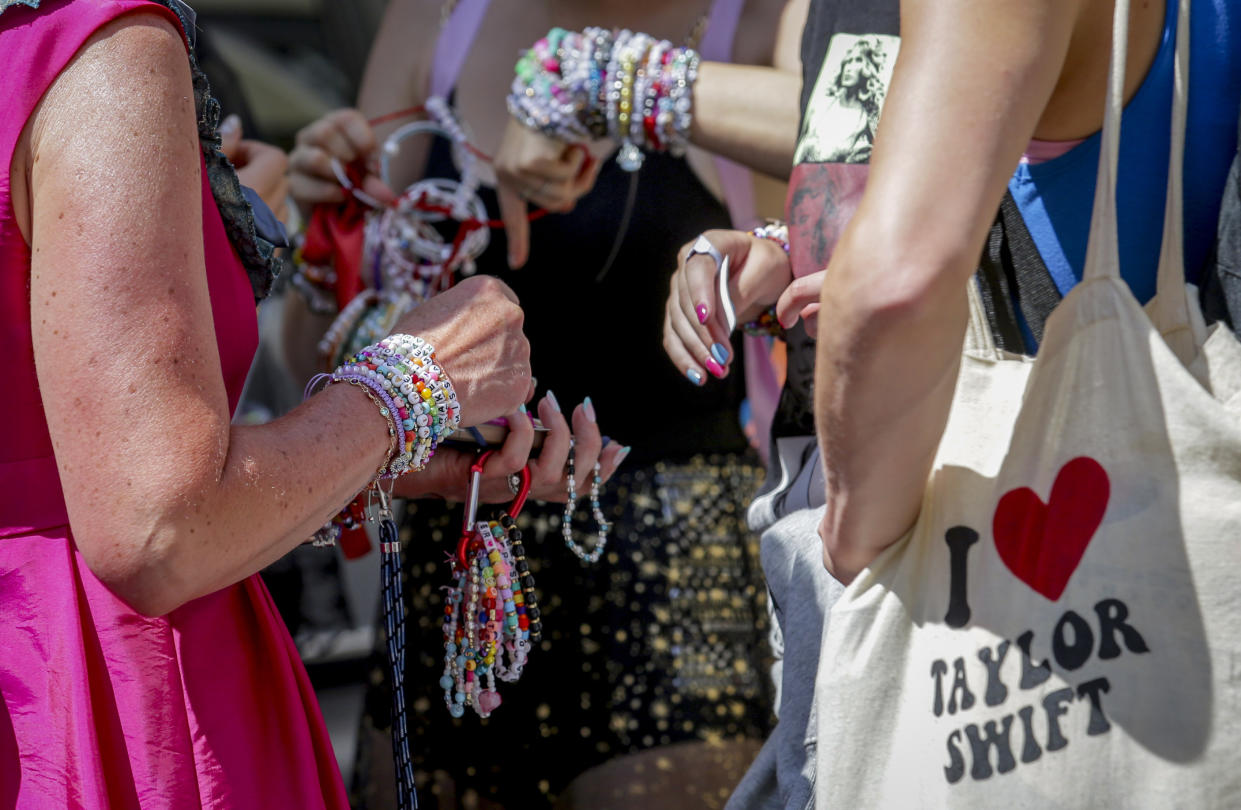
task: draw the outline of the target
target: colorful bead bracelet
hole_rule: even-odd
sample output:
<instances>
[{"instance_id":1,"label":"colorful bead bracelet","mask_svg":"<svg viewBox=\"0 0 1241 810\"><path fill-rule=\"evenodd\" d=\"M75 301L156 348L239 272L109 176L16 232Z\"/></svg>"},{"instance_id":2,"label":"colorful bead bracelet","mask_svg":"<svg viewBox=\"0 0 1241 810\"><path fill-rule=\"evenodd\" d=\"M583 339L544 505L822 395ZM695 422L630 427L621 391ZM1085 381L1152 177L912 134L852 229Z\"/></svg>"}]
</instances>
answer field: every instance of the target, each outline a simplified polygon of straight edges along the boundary
<instances>
[{"instance_id":1,"label":"colorful bead bracelet","mask_svg":"<svg viewBox=\"0 0 1241 810\"><path fill-rule=\"evenodd\" d=\"M636 171L642 165L643 151L667 151L679 156L687 147L692 119L692 91L701 57L692 49L627 30L613 32L591 27L580 33L554 28L519 58L508 102L510 113L525 126L569 143L583 143L608 136L621 146L617 161L628 171Z\"/></svg>"},{"instance_id":2,"label":"colorful bead bracelet","mask_svg":"<svg viewBox=\"0 0 1241 810\"><path fill-rule=\"evenodd\" d=\"M757 337L772 337L785 338L785 331L777 319L776 308L772 306L760 314L758 318L742 324L741 328L746 335ZM780 246L787 255L790 250L787 225L777 221L772 221L754 228L751 232L753 236L774 242Z\"/></svg>"}]
</instances>

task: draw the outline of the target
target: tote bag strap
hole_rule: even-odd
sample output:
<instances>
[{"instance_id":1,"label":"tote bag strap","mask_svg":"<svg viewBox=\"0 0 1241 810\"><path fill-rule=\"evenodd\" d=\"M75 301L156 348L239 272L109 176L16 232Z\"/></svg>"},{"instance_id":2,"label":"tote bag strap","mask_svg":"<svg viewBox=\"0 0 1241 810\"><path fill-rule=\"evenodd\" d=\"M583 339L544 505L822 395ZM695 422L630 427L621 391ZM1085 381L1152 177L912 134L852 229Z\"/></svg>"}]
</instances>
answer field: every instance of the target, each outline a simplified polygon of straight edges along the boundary
<instances>
[{"instance_id":1,"label":"tote bag strap","mask_svg":"<svg viewBox=\"0 0 1241 810\"><path fill-rule=\"evenodd\" d=\"M1187 368L1192 365L1206 339L1205 324L1199 314L1193 311L1185 282L1183 220L1183 164L1186 134L1190 41L1190 0L1181 0L1178 10L1176 52L1174 63L1174 101L1170 140L1170 152L1164 226L1157 282L1157 293L1151 307L1151 319L1172 350Z\"/></svg>"},{"instance_id":2,"label":"tote bag strap","mask_svg":"<svg viewBox=\"0 0 1241 810\"><path fill-rule=\"evenodd\" d=\"M1190 0L1179 0L1174 69L1174 88L1163 238L1157 278L1157 294L1149 309L1152 320L1178 358L1187 366L1194 361L1205 338L1201 319L1192 317L1184 278L1183 245L1183 162L1187 109L1190 33ZM1120 129L1123 111L1123 91L1128 42L1129 0L1116 0L1113 24L1113 43L1095 197L1083 279L1120 278L1116 204Z\"/></svg>"},{"instance_id":3,"label":"tote bag strap","mask_svg":"<svg viewBox=\"0 0 1241 810\"><path fill-rule=\"evenodd\" d=\"M969 306L969 317L963 350L965 354L988 359L995 359L998 355L997 348L991 326L991 320L980 289L981 279L976 273L967 283L967 291Z\"/></svg>"}]
</instances>

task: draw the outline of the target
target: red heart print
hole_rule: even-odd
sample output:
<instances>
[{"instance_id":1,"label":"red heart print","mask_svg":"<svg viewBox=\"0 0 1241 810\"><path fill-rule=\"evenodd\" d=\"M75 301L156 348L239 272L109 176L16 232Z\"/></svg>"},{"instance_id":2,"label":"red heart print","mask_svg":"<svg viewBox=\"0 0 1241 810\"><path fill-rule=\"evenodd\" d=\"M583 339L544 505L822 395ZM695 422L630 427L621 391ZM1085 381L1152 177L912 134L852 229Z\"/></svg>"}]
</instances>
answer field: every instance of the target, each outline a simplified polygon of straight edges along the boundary
<instances>
[{"instance_id":1,"label":"red heart print","mask_svg":"<svg viewBox=\"0 0 1241 810\"><path fill-rule=\"evenodd\" d=\"M1109 478L1101 465L1090 457L1078 457L1067 462L1060 470L1053 485L1049 501L1046 505L1031 488L1024 487L1008 491L999 501L993 519L993 538L1000 557L1014 575L1034 590L1053 602L1059 599L1101 522L1110 496Z\"/></svg>"}]
</instances>

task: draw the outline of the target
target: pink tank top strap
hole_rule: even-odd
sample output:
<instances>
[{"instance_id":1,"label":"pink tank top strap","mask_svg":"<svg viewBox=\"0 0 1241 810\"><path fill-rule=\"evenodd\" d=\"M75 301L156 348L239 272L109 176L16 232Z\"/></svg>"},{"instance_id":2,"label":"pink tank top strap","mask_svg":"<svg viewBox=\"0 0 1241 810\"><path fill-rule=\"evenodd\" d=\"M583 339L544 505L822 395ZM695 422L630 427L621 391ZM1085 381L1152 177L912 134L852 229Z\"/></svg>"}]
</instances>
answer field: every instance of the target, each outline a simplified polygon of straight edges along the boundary
<instances>
[{"instance_id":1,"label":"pink tank top strap","mask_svg":"<svg viewBox=\"0 0 1241 810\"><path fill-rule=\"evenodd\" d=\"M455 86L490 4L490 0L458 0L449 17L442 26L435 46L429 91L429 95L447 98Z\"/></svg>"}]
</instances>

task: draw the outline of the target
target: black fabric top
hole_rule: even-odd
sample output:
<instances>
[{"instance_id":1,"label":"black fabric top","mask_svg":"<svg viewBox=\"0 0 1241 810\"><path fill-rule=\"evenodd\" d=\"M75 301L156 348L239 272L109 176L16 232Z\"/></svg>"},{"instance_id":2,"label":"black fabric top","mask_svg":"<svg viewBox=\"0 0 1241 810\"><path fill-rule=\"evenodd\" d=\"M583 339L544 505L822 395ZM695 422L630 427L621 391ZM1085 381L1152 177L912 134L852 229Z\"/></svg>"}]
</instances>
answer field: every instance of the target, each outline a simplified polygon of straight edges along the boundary
<instances>
[{"instance_id":1,"label":"black fabric top","mask_svg":"<svg viewBox=\"0 0 1241 810\"><path fill-rule=\"evenodd\" d=\"M741 452L747 445L737 417L744 392L743 369L738 361L725 381L711 378L700 388L693 386L665 355L662 346L664 308L678 248L706 229L730 227L727 210L701 183L684 160L664 155L648 155L636 179L636 192L631 218L611 267L599 278L618 238L633 177L610 159L604 164L594 188L569 214L545 216L531 224L530 258L523 270L508 270L506 238L501 228L492 231L490 245L478 261L479 271L500 277L514 289L526 314L525 331L531 342L533 372L538 381L539 395L551 388L566 415L586 396L591 396L602 430L615 440L633 446L627 465L687 458L699 452ZM459 178L446 143L439 138L430 150L426 176ZM484 187L479 192L492 218L499 218L495 191Z\"/></svg>"},{"instance_id":2,"label":"black fabric top","mask_svg":"<svg viewBox=\"0 0 1241 810\"><path fill-rule=\"evenodd\" d=\"M899 6L897 0L813 0L802 38L803 84L801 98L801 126L790 184L787 215L790 229L791 261L798 277L826 267L837 236L852 215L857 199L841 189L857 189L864 183L873 131L899 45ZM787 378L774 419L773 437L814 435L813 386L815 343L799 324L788 333ZM867 61L857 75L846 64L860 55Z\"/></svg>"}]
</instances>

